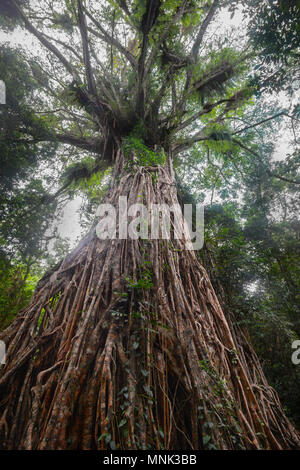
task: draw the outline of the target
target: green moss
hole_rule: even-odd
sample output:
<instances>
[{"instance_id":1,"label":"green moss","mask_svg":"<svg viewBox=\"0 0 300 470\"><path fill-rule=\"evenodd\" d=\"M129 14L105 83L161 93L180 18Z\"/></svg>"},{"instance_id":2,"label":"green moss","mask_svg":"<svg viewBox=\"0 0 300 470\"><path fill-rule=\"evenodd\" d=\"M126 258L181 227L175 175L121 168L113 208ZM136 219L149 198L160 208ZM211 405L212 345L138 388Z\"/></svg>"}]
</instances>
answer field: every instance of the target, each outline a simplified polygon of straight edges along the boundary
<instances>
[{"instance_id":1,"label":"green moss","mask_svg":"<svg viewBox=\"0 0 300 470\"><path fill-rule=\"evenodd\" d=\"M153 166L164 165L166 162L166 156L163 149L161 148L155 151L150 148L144 143L145 139L146 132L144 127L139 123L127 137L123 138L122 146L122 150L127 160L127 167L142 166Z\"/></svg>"}]
</instances>

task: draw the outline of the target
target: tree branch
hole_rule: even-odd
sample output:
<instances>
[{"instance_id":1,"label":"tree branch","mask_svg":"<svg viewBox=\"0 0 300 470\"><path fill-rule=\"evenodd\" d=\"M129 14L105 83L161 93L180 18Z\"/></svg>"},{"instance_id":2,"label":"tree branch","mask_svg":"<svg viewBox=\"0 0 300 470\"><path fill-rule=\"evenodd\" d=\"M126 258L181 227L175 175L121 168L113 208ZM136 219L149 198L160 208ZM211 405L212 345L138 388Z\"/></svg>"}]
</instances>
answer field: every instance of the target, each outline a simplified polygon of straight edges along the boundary
<instances>
[{"instance_id":1,"label":"tree branch","mask_svg":"<svg viewBox=\"0 0 300 470\"><path fill-rule=\"evenodd\" d=\"M242 129L239 130L233 133L233 135L236 135L241 133L251 128L257 127L258 126L266 122L276 118L280 116L285 115L285 113L283 112L282 112L275 114L275 115L258 122L252 125L247 126Z\"/></svg>"},{"instance_id":2,"label":"tree branch","mask_svg":"<svg viewBox=\"0 0 300 470\"><path fill-rule=\"evenodd\" d=\"M56 46L49 42L45 36L40 32L32 25L15 0L11 0L18 13L24 22L26 28L51 52L56 56L65 67L67 71L71 74L74 82L78 88L78 92L81 96L85 104L85 108L87 112L91 112L92 109L96 116L98 116L101 120L109 109L107 104L95 99L95 96L90 96L84 88L83 90L80 78L75 68L69 63L65 57L56 47ZM91 108L89 110L89 105Z\"/></svg>"},{"instance_id":3,"label":"tree branch","mask_svg":"<svg viewBox=\"0 0 300 470\"><path fill-rule=\"evenodd\" d=\"M155 23L159 13L160 5L160 0L146 0L146 10L142 18L141 24L140 28L143 34L142 39L141 52L138 61L138 79L136 99L136 108L137 112L140 116L144 116L145 100L145 81L144 79L147 74L145 68L146 56L149 43L149 34L151 30Z\"/></svg>"},{"instance_id":4,"label":"tree branch","mask_svg":"<svg viewBox=\"0 0 300 470\"><path fill-rule=\"evenodd\" d=\"M175 127L174 132L177 132L183 129L194 122L197 119L203 115L210 113L212 109L219 105L223 103L229 102L231 101L230 97L229 99L223 99L211 104L207 103L205 107L197 113L196 113L192 116L179 124L179 125Z\"/></svg>"},{"instance_id":5,"label":"tree branch","mask_svg":"<svg viewBox=\"0 0 300 470\"><path fill-rule=\"evenodd\" d=\"M159 50L167 35L171 26L178 21L185 11L187 0L183 0L182 4L176 13L166 27L156 42L149 55L147 62L146 61L146 54L149 41L149 33L155 23L159 8L161 2L156 2L152 10L149 6L143 18L142 27L144 22L146 26L143 32L143 36L142 49L139 60L138 67L138 81L137 104L141 109L142 114L144 110L144 90L146 77L147 77ZM162 85L161 89L158 94L153 103L150 109L158 110L164 92L167 87L168 83ZM169 69L168 72L168 77L166 77L166 82L171 78L173 71ZM148 0L148 5L152 3L152 0Z\"/></svg>"},{"instance_id":6,"label":"tree branch","mask_svg":"<svg viewBox=\"0 0 300 470\"><path fill-rule=\"evenodd\" d=\"M191 51L191 56L194 61L196 61L201 43L209 25L210 24L219 5L219 0L214 0L210 8L206 17L202 23Z\"/></svg>"},{"instance_id":7,"label":"tree branch","mask_svg":"<svg viewBox=\"0 0 300 470\"><path fill-rule=\"evenodd\" d=\"M57 134L53 140L57 140L58 142L67 144L95 153L101 153L102 145L103 145L102 140L94 139L88 139L77 137L71 135L65 134Z\"/></svg>"},{"instance_id":8,"label":"tree branch","mask_svg":"<svg viewBox=\"0 0 300 470\"><path fill-rule=\"evenodd\" d=\"M274 173L269 170L267 170L267 174L268 172L269 176L274 177L283 181L294 184L299 185L300 185L300 180L293 180L282 176Z\"/></svg>"},{"instance_id":9,"label":"tree branch","mask_svg":"<svg viewBox=\"0 0 300 470\"><path fill-rule=\"evenodd\" d=\"M203 76L202 79L194 82L190 86L190 75L188 71L186 81L182 95L182 98L177 108L182 112L188 99L195 91L202 89L212 83L218 78L222 78L222 83L226 83L227 80L229 80L230 76L228 78L221 76L228 73L230 75L230 71L232 70L241 63L249 58L252 54L242 54L235 62L226 64L223 68L219 67L215 67L211 72Z\"/></svg>"},{"instance_id":10,"label":"tree branch","mask_svg":"<svg viewBox=\"0 0 300 470\"><path fill-rule=\"evenodd\" d=\"M72 76L74 80L79 81L78 75L76 71L61 52L54 45L48 41L46 37L33 26L30 22L27 17L16 2L15 0L11 0L14 7L24 22L26 29L30 32L51 52L57 57L67 70Z\"/></svg>"},{"instance_id":11,"label":"tree branch","mask_svg":"<svg viewBox=\"0 0 300 470\"><path fill-rule=\"evenodd\" d=\"M204 141L208 139L208 137L203 134L203 129L202 131L198 133L194 136L184 140L178 145L173 149L172 154L175 155L176 155L181 152L188 149L195 143L200 141Z\"/></svg>"},{"instance_id":12,"label":"tree branch","mask_svg":"<svg viewBox=\"0 0 300 470\"><path fill-rule=\"evenodd\" d=\"M43 36L48 39L57 43L58 44L62 45L65 48L74 54L80 62L82 62L82 58L78 52L71 46L56 38L54 38L44 33L43 32Z\"/></svg>"},{"instance_id":13,"label":"tree branch","mask_svg":"<svg viewBox=\"0 0 300 470\"><path fill-rule=\"evenodd\" d=\"M115 47L125 56L132 66L133 67L137 67L137 62L135 58L117 39L113 37L108 33L106 31L102 26L88 11L84 6L83 8L84 12L101 32L102 34L99 33L92 28L91 27L87 27L88 32L89 31L97 37L98 37L106 43Z\"/></svg>"},{"instance_id":14,"label":"tree branch","mask_svg":"<svg viewBox=\"0 0 300 470\"><path fill-rule=\"evenodd\" d=\"M170 27L178 21L179 21L183 14L184 14L186 5L188 0L183 0L182 4L175 15L173 17L164 30L157 41L156 41L154 46L152 49L146 64L145 69L145 74L143 75L147 76L148 73L151 68L159 50L162 44L166 38L168 34Z\"/></svg>"},{"instance_id":15,"label":"tree branch","mask_svg":"<svg viewBox=\"0 0 300 470\"><path fill-rule=\"evenodd\" d=\"M267 174L272 177L274 177L283 181L294 184L299 185L300 185L300 181L287 178L277 174L273 173L271 170L267 169L266 170ZM236 139L232 139L233 142L237 144L242 148L260 159L261 159L260 155L256 152L246 146Z\"/></svg>"},{"instance_id":16,"label":"tree branch","mask_svg":"<svg viewBox=\"0 0 300 470\"><path fill-rule=\"evenodd\" d=\"M120 7L130 19L131 15L131 14L127 5L126 0L116 0L118 5L120 6Z\"/></svg>"},{"instance_id":17,"label":"tree branch","mask_svg":"<svg viewBox=\"0 0 300 470\"><path fill-rule=\"evenodd\" d=\"M96 87L94 78L91 65L89 49L88 44L88 38L87 33L86 20L83 14L83 9L81 0L77 0L78 12L78 21L82 40L83 54L87 80L88 86L88 90L93 96L97 97Z\"/></svg>"},{"instance_id":18,"label":"tree branch","mask_svg":"<svg viewBox=\"0 0 300 470\"><path fill-rule=\"evenodd\" d=\"M57 142L68 144L87 151L99 154L103 148L103 140L97 139L87 139L74 136L67 134L50 134L43 137L32 138L30 139L26 138L20 139L10 138L6 136L4 138L0 138L0 141L10 142L18 144L22 144L29 145L38 143L43 142L52 142L59 141Z\"/></svg>"}]
</instances>

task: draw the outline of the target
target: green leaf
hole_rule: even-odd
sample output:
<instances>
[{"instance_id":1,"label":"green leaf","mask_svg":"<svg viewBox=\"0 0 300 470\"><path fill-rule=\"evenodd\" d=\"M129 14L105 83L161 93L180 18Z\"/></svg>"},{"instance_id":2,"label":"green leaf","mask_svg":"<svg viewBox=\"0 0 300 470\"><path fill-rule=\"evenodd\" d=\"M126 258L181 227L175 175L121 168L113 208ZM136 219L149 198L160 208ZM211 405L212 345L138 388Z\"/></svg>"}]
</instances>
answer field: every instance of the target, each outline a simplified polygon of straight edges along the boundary
<instances>
[{"instance_id":1,"label":"green leaf","mask_svg":"<svg viewBox=\"0 0 300 470\"><path fill-rule=\"evenodd\" d=\"M115 443L112 439L110 442L111 443L109 443L112 450L116 450L117 448Z\"/></svg>"}]
</instances>

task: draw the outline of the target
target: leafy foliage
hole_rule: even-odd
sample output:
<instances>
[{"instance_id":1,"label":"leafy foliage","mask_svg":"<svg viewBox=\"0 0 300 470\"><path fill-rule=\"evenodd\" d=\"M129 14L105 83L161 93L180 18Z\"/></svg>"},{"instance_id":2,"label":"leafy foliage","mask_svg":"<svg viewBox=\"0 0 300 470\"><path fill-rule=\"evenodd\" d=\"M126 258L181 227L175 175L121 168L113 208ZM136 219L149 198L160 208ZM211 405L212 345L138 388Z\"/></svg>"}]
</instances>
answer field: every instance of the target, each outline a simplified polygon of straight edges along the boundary
<instances>
[{"instance_id":1,"label":"leafy foliage","mask_svg":"<svg viewBox=\"0 0 300 470\"><path fill-rule=\"evenodd\" d=\"M260 52L257 63L256 70L256 77L261 83L259 86L272 91L279 91L284 87L291 91L295 90L291 76L298 76L298 69L297 64L299 61L300 30L299 25L300 5L298 0L283 0L261 1L253 0L247 3L247 8L251 15L250 26L250 35L254 48Z\"/></svg>"},{"instance_id":2,"label":"leafy foliage","mask_svg":"<svg viewBox=\"0 0 300 470\"><path fill-rule=\"evenodd\" d=\"M51 134L48 127L47 121L42 116L38 117L31 108L29 104L33 98L37 87L37 84L30 74L30 69L21 55L16 51L3 46L0 49L0 57L1 79L6 83L6 105L1 105L0 110L0 127L1 131L0 142L0 160L1 168L0 172L1 178L0 183L1 195L13 188L15 182L28 176L32 170L43 160L49 160L53 155L56 148L56 144L50 141L39 145L39 141L49 138Z\"/></svg>"}]
</instances>

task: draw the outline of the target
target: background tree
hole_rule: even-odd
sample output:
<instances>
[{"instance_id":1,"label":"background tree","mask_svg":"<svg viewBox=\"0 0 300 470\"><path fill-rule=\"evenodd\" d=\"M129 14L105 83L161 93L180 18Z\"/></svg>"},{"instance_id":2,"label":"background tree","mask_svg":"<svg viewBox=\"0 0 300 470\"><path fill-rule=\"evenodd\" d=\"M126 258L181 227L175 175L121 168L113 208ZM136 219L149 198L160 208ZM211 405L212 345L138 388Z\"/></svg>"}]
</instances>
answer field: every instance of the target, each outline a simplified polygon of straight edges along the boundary
<instances>
[{"instance_id":1,"label":"background tree","mask_svg":"<svg viewBox=\"0 0 300 470\"><path fill-rule=\"evenodd\" d=\"M41 271L37 265L37 261L41 259L45 248L45 233L50 224L56 203L48 198L45 183L41 178L36 176L44 166L53 164L53 159L57 144L52 142L39 143L39 139L49 134L47 122L42 116L35 113L30 106L31 101L37 92L37 83L30 73L30 67L20 50L12 50L6 46L2 46L0 52L1 79L6 83L6 105L1 105L0 112L0 126L1 130L0 147L1 168L0 173L0 206L1 214L0 221L1 259L1 314L0 319L1 327L5 326L21 308L28 304ZM35 67L33 61L30 66ZM34 264L34 273L31 272Z\"/></svg>"},{"instance_id":2,"label":"background tree","mask_svg":"<svg viewBox=\"0 0 300 470\"><path fill-rule=\"evenodd\" d=\"M223 302L224 311L233 311L236 324L246 326L270 383L275 387L293 419L299 421L298 369L291 361L291 343L298 338L299 297L297 293L299 289L299 166L297 144L298 122L296 116L286 117L287 110L270 104L260 98L256 98L256 105L249 108L240 119L240 128L247 136L247 146L236 158L231 152L227 157L206 149L191 152L185 160L185 166L180 169L181 180L185 181L186 187L183 197L191 203L191 195L186 196L186 191L193 193L195 199L206 203L205 221L206 233L206 245L199 253L201 261L208 271L213 284ZM285 160L276 161L274 154L277 150L278 130L284 127L286 134L292 125L290 153Z\"/></svg>"},{"instance_id":3,"label":"background tree","mask_svg":"<svg viewBox=\"0 0 300 470\"><path fill-rule=\"evenodd\" d=\"M299 22L300 6L298 0L265 0L261 1L255 0L251 0L244 3L243 11L249 19L249 37L257 52L256 77L260 83L260 87L269 91L280 91L283 89L293 91L294 87L293 79L299 79L299 49L300 39ZM233 11L237 2L233 1L231 7Z\"/></svg>"}]
</instances>

